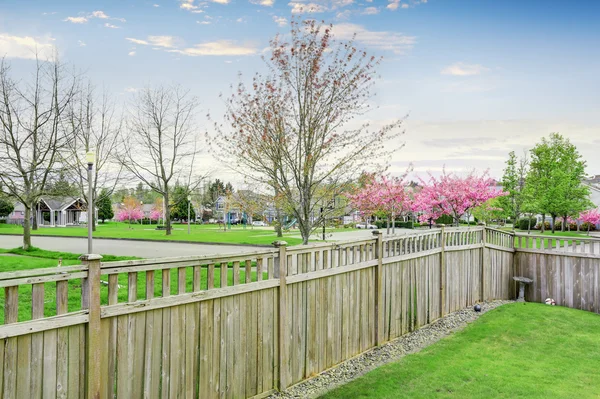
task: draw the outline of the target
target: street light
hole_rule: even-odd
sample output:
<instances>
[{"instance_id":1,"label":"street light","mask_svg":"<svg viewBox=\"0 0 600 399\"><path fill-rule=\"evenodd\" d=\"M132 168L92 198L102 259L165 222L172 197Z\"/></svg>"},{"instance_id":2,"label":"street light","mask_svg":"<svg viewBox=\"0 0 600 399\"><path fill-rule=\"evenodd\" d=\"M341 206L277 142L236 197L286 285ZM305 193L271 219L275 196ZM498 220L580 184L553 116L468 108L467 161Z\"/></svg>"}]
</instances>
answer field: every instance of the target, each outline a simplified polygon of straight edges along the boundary
<instances>
[{"instance_id":1,"label":"street light","mask_svg":"<svg viewBox=\"0 0 600 399\"><path fill-rule=\"evenodd\" d=\"M188 236L190 233L190 214L191 196L189 195L187 196L188 204L188 215L187 219L188 223Z\"/></svg>"},{"instance_id":2,"label":"street light","mask_svg":"<svg viewBox=\"0 0 600 399\"><path fill-rule=\"evenodd\" d=\"M322 235L323 241L325 241L326 235L326 220L324 216L324 209L330 210L334 210L335 208L337 195L333 195L335 196L330 200L328 202L326 207L321 206L320 209L321 218L323 222L322 231Z\"/></svg>"},{"instance_id":3,"label":"street light","mask_svg":"<svg viewBox=\"0 0 600 399\"><path fill-rule=\"evenodd\" d=\"M92 150L86 153L86 159L88 167L88 213L87 217L88 231L88 254L92 254L92 234L93 212L94 206L93 195L92 174L93 166L95 162L95 154Z\"/></svg>"}]
</instances>

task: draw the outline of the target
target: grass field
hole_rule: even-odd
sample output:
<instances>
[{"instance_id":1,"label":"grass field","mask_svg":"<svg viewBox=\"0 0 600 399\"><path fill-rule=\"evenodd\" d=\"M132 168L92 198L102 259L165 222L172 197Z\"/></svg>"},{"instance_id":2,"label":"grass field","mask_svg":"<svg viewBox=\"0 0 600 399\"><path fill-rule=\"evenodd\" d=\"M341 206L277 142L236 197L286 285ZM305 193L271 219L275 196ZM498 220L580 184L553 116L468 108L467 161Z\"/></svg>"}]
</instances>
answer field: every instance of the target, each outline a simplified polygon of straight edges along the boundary
<instances>
[{"instance_id":1,"label":"grass field","mask_svg":"<svg viewBox=\"0 0 600 399\"><path fill-rule=\"evenodd\" d=\"M104 224L98 224L97 229L93 234L94 237L119 238L133 238L151 240L173 240L199 242L217 243L260 244L267 245L278 239L272 227L264 228L254 227L232 226L229 230L225 231L217 225L191 225L191 234L187 235L187 224L174 224L172 235L166 236L164 231L156 230L156 225L145 225L114 222L108 222ZM44 227L32 232L33 235L50 235L82 237L87 235L87 229L83 227ZM23 234L23 228L18 225L0 224L0 234ZM300 244L302 239L291 236L300 236L298 229L284 233L284 239L290 245Z\"/></svg>"},{"instance_id":2,"label":"grass field","mask_svg":"<svg viewBox=\"0 0 600 399\"><path fill-rule=\"evenodd\" d=\"M554 398L597 398L600 391L600 380L597 375L600 364L600 315L578 310L531 303L516 303L503 306L487 313L463 330L415 354L409 355L399 361L379 368L350 383L324 395L322 399L351 398Z\"/></svg>"},{"instance_id":3,"label":"grass field","mask_svg":"<svg viewBox=\"0 0 600 399\"><path fill-rule=\"evenodd\" d=\"M0 272L6 272L29 269L56 267L60 256L63 260L63 266L80 264L76 254L54 252L36 249L26 252L19 250L0 250ZM31 320L31 307L32 285L24 285L19 287L19 304L18 321ZM81 280L70 280L68 287L68 312L81 310ZM56 283L45 283L45 317L54 316L56 312ZM127 302L127 286L128 278L127 274L118 274L118 281L119 286L118 295L118 302ZM145 272L139 272L137 278L137 293L139 299L145 299ZM162 273L156 272L155 279L154 296L158 297L162 296ZM171 287L170 294L177 294L177 269L171 269ZM192 269L186 268L186 292L191 292L193 280ZM108 305L108 287L104 283L101 287L101 305ZM207 289L207 268L201 268L201 289ZM103 255L103 261L110 261L136 259L129 257L118 257L110 255ZM215 286L220 287L220 269L215 267ZM0 289L0 309L4 309L5 291ZM233 284L233 273L230 265L228 272L228 286ZM245 281L245 271L240 269L240 282ZM0 310L0 324L4 323L4 312ZM252 272L251 281L257 281L256 273ZM102 281L108 281L108 276L102 276Z\"/></svg>"}]
</instances>

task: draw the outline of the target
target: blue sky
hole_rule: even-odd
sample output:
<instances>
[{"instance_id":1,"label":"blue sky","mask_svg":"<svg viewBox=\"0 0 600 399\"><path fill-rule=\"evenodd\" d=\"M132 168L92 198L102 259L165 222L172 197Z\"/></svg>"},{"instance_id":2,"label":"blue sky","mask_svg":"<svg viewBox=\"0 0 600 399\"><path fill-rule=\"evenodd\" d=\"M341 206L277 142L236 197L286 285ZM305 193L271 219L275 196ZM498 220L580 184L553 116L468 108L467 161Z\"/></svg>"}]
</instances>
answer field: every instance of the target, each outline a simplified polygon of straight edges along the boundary
<instances>
[{"instance_id":1,"label":"blue sky","mask_svg":"<svg viewBox=\"0 0 600 399\"><path fill-rule=\"evenodd\" d=\"M395 155L392 171L398 173L411 161L419 172L440 170L442 166L459 171L489 168L492 175L499 177L508 151L514 150L519 154L550 132L559 131L575 143L588 161L588 174L600 174L600 23L600 1L576 1L376 0L240 0L60 1L6 0L0 3L0 54L8 57L15 71L25 77L31 66L31 45L35 43L40 50L55 46L63 59L83 71L97 85L110 91L117 101L126 103L136 90L146 85L176 82L188 87L201 101L203 113L223 114L218 94L229 92L229 85L236 82L238 71L248 76L265 69L260 57L270 38L279 32L286 33L292 16L322 19L334 24L334 33L344 40L356 32L359 45L384 59L374 101L379 108L367 116L375 124L409 114L406 124L405 147ZM200 130L209 127L200 119Z\"/></svg>"}]
</instances>

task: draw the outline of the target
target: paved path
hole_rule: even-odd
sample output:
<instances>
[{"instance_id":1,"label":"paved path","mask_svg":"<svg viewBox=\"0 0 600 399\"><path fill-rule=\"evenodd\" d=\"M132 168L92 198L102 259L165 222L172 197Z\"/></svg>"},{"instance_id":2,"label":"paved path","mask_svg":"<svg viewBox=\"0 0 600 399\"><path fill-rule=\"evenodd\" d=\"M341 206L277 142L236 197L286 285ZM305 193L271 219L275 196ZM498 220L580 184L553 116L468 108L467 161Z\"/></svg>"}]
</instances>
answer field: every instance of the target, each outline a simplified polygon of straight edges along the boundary
<instances>
[{"instance_id":1,"label":"paved path","mask_svg":"<svg viewBox=\"0 0 600 399\"><path fill-rule=\"evenodd\" d=\"M185 256L219 254L227 254L245 251L256 251L260 248L248 246L219 245L186 243L179 243L160 241L139 241L95 239L93 243L95 253L123 256L136 256L146 258ZM77 253L87 253L87 239L72 237L52 237L32 236L32 245L47 250ZM22 245L22 236L12 236L0 235L0 248L15 248Z\"/></svg>"},{"instance_id":2,"label":"paved path","mask_svg":"<svg viewBox=\"0 0 600 399\"><path fill-rule=\"evenodd\" d=\"M350 231L334 232L326 232L326 240L332 241L336 241L359 240L363 238L365 239L373 237L372 230L348 230ZM416 230L400 228L395 228L395 235L410 234L414 234L418 232L423 232L420 230ZM322 231L316 231L311 235L311 239L316 240L322 240ZM290 237L301 238L300 234L296 235L293 235ZM385 236L386 234L386 229L384 228L379 230L382 231ZM390 235L392 230L390 227Z\"/></svg>"}]
</instances>

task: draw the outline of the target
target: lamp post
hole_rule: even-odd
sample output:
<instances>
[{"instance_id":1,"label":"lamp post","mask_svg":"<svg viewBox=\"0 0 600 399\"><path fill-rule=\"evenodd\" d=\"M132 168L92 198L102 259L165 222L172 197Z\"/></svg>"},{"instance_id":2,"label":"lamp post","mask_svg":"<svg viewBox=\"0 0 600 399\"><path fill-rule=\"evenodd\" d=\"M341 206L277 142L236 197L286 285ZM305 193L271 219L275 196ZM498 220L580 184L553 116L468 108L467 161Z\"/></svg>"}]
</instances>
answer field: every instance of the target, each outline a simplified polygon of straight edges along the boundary
<instances>
[{"instance_id":1,"label":"lamp post","mask_svg":"<svg viewBox=\"0 0 600 399\"><path fill-rule=\"evenodd\" d=\"M188 236L190 233L190 214L191 196L189 195L187 196L188 204L188 214L187 218L188 230Z\"/></svg>"},{"instance_id":2,"label":"lamp post","mask_svg":"<svg viewBox=\"0 0 600 399\"><path fill-rule=\"evenodd\" d=\"M326 209L322 206L321 205L320 210L321 218L323 222L322 231L322 237L323 241L325 241L326 235L326 220L324 216L324 209ZM328 203L326 207L327 210L334 210L335 208L337 195L334 195L333 197Z\"/></svg>"},{"instance_id":3,"label":"lamp post","mask_svg":"<svg viewBox=\"0 0 600 399\"><path fill-rule=\"evenodd\" d=\"M88 231L88 254L92 254L92 230L94 204L93 196L92 172L95 159L95 154L92 150L86 153L86 159L88 167L88 213L87 217Z\"/></svg>"}]
</instances>

